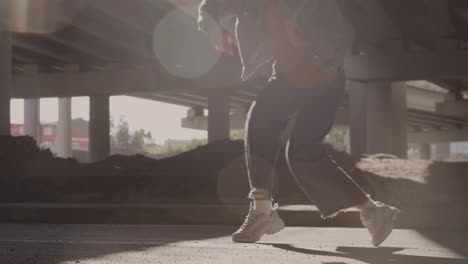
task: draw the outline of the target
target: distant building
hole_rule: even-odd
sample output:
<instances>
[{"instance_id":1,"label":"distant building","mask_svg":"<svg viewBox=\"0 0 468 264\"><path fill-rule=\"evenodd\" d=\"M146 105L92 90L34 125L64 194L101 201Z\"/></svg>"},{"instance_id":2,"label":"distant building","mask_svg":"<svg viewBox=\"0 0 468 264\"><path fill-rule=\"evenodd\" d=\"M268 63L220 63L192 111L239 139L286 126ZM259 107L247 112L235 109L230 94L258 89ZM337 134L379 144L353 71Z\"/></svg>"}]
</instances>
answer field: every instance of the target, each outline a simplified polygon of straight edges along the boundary
<instances>
[{"instance_id":1,"label":"distant building","mask_svg":"<svg viewBox=\"0 0 468 264\"><path fill-rule=\"evenodd\" d=\"M83 119L80 118L72 120L72 150L77 151L89 151L89 134L88 132L89 122ZM55 143L57 136L57 123L47 123L45 124L41 124L39 146L49 148L53 151L55 150ZM16 136L20 136L24 135L24 129L23 124L11 124L11 135Z\"/></svg>"},{"instance_id":2,"label":"distant building","mask_svg":"<svg viewBox=\"0 0 468 264\"><path fill-rule=\"evenodd\" d=\"M459 142L457 143L451 143L450 146L451 150L451 154L452 158L456 161L468 161L468 142Z\"/></svg>"}]
</instances>

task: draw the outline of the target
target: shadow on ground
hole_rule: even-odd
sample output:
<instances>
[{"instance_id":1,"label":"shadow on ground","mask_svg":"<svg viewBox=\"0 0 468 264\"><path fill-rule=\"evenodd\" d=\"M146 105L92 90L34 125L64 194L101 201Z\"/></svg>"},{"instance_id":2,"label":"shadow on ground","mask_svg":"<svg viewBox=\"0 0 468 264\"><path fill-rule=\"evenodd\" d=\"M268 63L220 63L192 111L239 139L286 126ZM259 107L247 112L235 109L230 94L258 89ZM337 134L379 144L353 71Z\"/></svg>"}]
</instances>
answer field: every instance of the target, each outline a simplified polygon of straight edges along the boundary
<instances>
[{"instance_id":1,"label":"shadow on ground","mask_svg":"<svg viewBox=\"0 0 468 264\"><path fill-rule=\"evenodd\" d=\"M123 226L101 225L91 227L83 225L9 225L5 224L0 227L0 264L45 264L80 263L80 260L93 259L100 263L98 260L108 255L132 252L141 252L138 256L144 257L146 250L164 247L172 243L196 241L215 238L227 235L226 228L206 227L200 226L201 231L194 233L192 228L182 226L178 227L175 233L173 228L166 228L162 226ZM142 263L138 261L134 263Z\"/></svg>"},{"instance_id":2,"label":"shadow on ground","mask_svg":"<svg viewBox=\"0 0 468 264\"><path fill-rule=\"evenodd\" d=\"M413 256L397 254L398 252L406 248L386 247L373 248L353 247L337 247L336 252L301 248L288 244L280 244L272 243L270 244L265 244L281 249L293 252L318 256L338 257L346 259L362 261L362 262L370 264L449 264L464 264L468 263L468 260L439 257ZM335 264L341 263L343 264L347 263L345 259L343 262L332 262ZM331 263L325 263L328 264L333 264Z\"/></svg>"},{"instance_id":3,"label":"shadow on ground","mask_svg":"<svg viewBox=\"0 0 468 264\"><path fill-rule=\"evenodd\" d=\"M418 232L427 238L446 248L453 250L455 252L468 258L468 238L461 234L465 234L454 230L451 231L437 232L425 229L426 230L418 230ZM468 263L468 260L465 261Z\"/></svg>"}]
</instances>

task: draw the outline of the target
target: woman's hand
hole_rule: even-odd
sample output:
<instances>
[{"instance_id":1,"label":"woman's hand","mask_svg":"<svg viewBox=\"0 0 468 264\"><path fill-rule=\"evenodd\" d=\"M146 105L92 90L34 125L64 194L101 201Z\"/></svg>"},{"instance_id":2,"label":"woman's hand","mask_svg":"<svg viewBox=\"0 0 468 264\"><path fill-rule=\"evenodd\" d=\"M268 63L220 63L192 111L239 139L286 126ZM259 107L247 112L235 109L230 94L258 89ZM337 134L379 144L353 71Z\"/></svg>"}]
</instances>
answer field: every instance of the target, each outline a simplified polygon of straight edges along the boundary
<instances>
[{"instance_id":1,"label":"woman's hand","mask_svg":"<svg viewBox=\"0 0 468 264\"><path fill-rule=\"evenodd\" d=\"M217 51L222 52L229 54L233 56L234 54L233 43L233 39L231 35L226 31L222 30L220 35L213 32L208 34L210 41L214 47Z\"/></svg>"}]
</instances>

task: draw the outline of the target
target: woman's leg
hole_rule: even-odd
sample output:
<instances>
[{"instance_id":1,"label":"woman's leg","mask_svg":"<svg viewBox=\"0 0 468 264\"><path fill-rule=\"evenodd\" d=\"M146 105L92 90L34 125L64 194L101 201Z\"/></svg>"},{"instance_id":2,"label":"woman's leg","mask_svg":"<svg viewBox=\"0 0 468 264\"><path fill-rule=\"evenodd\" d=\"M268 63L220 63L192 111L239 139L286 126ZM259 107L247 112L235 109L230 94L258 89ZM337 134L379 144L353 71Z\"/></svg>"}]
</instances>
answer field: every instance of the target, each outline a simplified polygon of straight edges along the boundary
<instances>
[{"instance_id":1,"label":"woman's leg","mask_svg":"<svg viewBox=\"0 0 468 264\"><path fill-rule=\"evenodd\" d=\"M288 164L292 174L306 195L319 209L323 217L329 217L335 215L340 210L364 204L369 200L368 196L363 191L348 174L341 169L330 157L322 144L324 139L330 130L333 124L337 110L341 104L344 93L345 80L343 76L340 78L322 87L314 89L310 96L303 96L300 105L300 110L296 118L293 130L289 139L286 150Z\"/></svg>"},{"instance_id":2,"label":"woman's leg","mask_svg":"<svg viewBox=\"0 0 468 264\"><path fill-rule=\"evenodd\" d=\"M250 198L257 200L272 200L276 179L276 164L280 154L281 149L285 146L288 136L288 125L298 110L298 99L300 90L291 89L289 84L279 78L273 77L268 85L264 90L257 98L255 102L251 107L247 117L246 127L245 148L245 152L246 162L251 189Z\"/></svg>"},{"instance_id":3,"label":"woman's leg","mask_svg":"<svg viewBox=\"0 0 468 264\"><path fill-rule=\"evenodd\" d=\"M250 198L253 198L253 204L243 224L232 236L233 242L254 242L258 240L265 234L272 234L278 232L284 227L284 223L279 217L277 212L272 207L273 190L276 182L275 168L280 151L284 146L288 133L288 125L297 111L298 91L289 87L287 83L278 78L272 78L269 84L262 93L258 96L256 101L251 108L247 119L245 145L248 174L251 188Z\"/></svg>"}]
</instances>

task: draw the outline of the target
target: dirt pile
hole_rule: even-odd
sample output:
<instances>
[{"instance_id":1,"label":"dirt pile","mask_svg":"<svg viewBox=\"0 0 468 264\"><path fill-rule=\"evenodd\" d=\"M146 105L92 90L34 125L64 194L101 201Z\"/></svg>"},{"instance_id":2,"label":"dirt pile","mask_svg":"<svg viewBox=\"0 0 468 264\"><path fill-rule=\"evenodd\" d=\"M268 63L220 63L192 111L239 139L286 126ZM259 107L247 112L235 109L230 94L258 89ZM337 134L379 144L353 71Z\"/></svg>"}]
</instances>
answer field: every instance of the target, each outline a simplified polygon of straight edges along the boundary
<instances>
[{"instance_id":1,"label":"dirt pile","mask_svg":"<svg viewBox=\"0 0 468 264\"><path fill-rule=\"evenodd\" d=\"M50 151L39 149L31 138L0 136L0 202L90 202L199 203L226 203L245 202L249 187L243 157L243 141L222 141L207 145L173 157L157 160L138 155L132 156L112 156L100 162L91 164L81 164L72 159L63 159L55 158ZM426 207L441 206L468 205L468 164L401 160L383 155L378 155L354 161L348 154L330 149L331 156L368 192L377 199L402 207L422 206ZM283 160L279 166L279 188L277 200L282 203L308 203L306 199L290 176Z\"/></svg>"},{"instance_id":2,"label":"dirt pile","mask_svg":"<svg viewBox=\"0 0 468 264\"><path fill-rule=\"evenodd\" d=\"M14 137L0 136L0 202L163 202L167 201L176 202L217 202L216 191L217 174L229 161L239 154L242 148L242 142L222 141L187 152L168 159L156 160L139 155L131 156L112 156L105 160L91 164L81 164L72 159L62 159L54 157L48 150L40 150L30 137Z\"/></svg>"}]
</instances>

